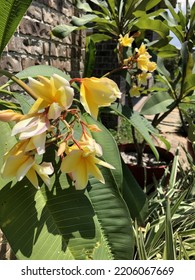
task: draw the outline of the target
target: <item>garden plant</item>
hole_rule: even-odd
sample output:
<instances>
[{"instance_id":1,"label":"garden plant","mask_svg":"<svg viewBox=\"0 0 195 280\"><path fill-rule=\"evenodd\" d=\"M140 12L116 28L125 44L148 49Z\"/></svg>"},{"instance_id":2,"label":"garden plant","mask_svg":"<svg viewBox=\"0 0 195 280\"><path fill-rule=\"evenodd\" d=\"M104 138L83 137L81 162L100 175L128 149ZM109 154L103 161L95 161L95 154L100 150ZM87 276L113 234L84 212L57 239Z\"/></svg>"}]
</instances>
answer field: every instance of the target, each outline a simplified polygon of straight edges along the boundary
<instances>
[{"instance_id":1,"label":"garden plant","mask_svg":"<svg viewBox=\"0 0 195 280\"><path fill-rule=\"evenodd\" d=\"M164 176L160 182L156 182L156 191L150 197L145 194L121 159L117 144L112 135L99 120L99 111L105 109L109 112L113 112L127 121L132 128L134 140L136 143L136 129L144 140L142 144L148 143L157 158L158 154L152 138L154 135L163 140L156 128L166 115L183 102L193 102L193 93L195 88L193 52L194 41L195 5L186 10L186 15L180 10L176 13L169 1L164 1L172 16L163 9L154 9L161 1L157 0L147 1L119 1L115 0L101 1L76 1L77 7L86 13L80 18L73 18L72 25L56 27L51 33L62 38L71 32L85 28L91 28L99 31L86 38L87 59L84 77L71 77L58 69L43 65L35 66L25 69L15 76L1 68L0 73L8 78L7 83L0 86L0 92L16 100L0 100L0 142L1 146L0 155L1 170L0 185L0 226L18 259L112 260L117 259L195 259L194 198L194 164L189 156L190 168L186 173L179 166L179 154L175 154L169 181ZM121 104L120 99L123 94L116 83L109 77L110 72L99 78L92 76L96 43L113 38L117 44L116 50L119 60L119 67L110 71L120 73L126 79L128 104ZM2 52L31 2L15 0L7 1L2 0L3 15L0 29L0 51ZM151 94L140 113L133 110L131 97L138 94ZM173 78L164 65L163 58L178 56L179 65ZM144 88L147 81L152 75L167 86L163 88ZM179 37L182 47L178 50L169 44L169 29ZM146 30L156 31L160 37L157 41L149 42L144 39ZM14 83L19 85L22 92L12 93L8 87ZM155 115L152 123L146 119L145 114ZM88 2L92 2L98 9L93 11ZM152 53L158 59L153 60Z\"/></svg>"}]
</instances>

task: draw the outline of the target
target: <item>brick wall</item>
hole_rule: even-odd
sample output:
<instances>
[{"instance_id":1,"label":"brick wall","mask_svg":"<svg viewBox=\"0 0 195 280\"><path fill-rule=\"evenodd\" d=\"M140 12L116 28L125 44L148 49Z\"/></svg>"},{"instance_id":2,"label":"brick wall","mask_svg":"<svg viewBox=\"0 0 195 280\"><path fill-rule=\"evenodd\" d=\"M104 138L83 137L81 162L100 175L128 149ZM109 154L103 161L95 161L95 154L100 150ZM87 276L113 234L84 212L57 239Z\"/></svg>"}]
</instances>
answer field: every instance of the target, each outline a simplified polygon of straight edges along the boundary
<instances>
[{"instance_id":1,"label":"brick wall","mask_svg":"<svg viewBox=\"0 0 195 280\"><path fill-rule=\"evenodd\" d=\"M17 30L4 51L1 60L1 68L5 69L12 72L18 72L29 66L43 64L51 65L71 74L71 76L81 76L83 69L83 59L82 55L85 41L85 36L82 31L72 34L63 40L59 40L55 37L51 38L51 32L52 28L59 24L65 24L69 21L73 14L77 16L77 11L72 6L71 1L63 0L41 0L43 1L34 0L28 10L26 14L17 29Z\"/></svg>"}]
</instances>

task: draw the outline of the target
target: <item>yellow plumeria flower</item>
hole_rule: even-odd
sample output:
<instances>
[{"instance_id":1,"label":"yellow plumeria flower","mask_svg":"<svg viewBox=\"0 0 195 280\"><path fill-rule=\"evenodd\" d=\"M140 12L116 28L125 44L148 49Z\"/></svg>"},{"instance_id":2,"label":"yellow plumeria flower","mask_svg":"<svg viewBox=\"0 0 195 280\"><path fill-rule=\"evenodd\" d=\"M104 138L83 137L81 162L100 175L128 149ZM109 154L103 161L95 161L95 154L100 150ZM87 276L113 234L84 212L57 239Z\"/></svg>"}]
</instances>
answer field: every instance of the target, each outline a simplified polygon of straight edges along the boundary
<instances>
[{"instance_id":1,"label":"yellow plumeria flower","mask_svg":"<svg viewBox=\"0 0 195 280\"><path fill-rule=\"evenodd\" d=\"M46 78L47 77L40 76L38 77L39 81L34 79L30 77L29 80L29 85L37 99L33 105L29 113L36 113L43 109L47 108L48 106L48 118L51 119L57 119L60 115L62 111L67 109L71 106L73 99L74 92L69 83L66 79L56 74L53 74L50 79Z\"/></svg>"},{"instance_id":2,"label":"yellow plumeria flower","mask_svg":"<svg viewBox=\"0 0 195 280\"><path fill-rule=\"evenodd\" d=\"M142 43L139 49L137 47L135 50L138 55L138 56L143 55L147 56L149 59L151 57L147 51L146 46L143 44Z\"/></svg>"},{"instance_id":3,"label":"yellow plumeria flower","mask_svg":"<svg viewBox=\"0 0 195 280\"><path fill-rule=\"evenodd\" d=\"M97 144L91 137L91 140L88 136L86 141L81 141L67 149L67 154L63 160L61 166L61 171L70 174L74 182L76 189L80 190L84 189L87 185L90 174L102 183L105 183L103 176L97 165L100 165L114 170L113 166L97 158L96 156L102 156L102 150L99 144Z\"/></svg>"},{"instance_id":4,"label":"yellow plumeria flower","mask_svg":"<svg viewBox=\"0 0 195 280\"><path fill-rule=\"evenodd\" d=\"M138 86L135 84L133 84L132 88L130 90L130 92L129 92L132 97L139 97L141 94L142 88Z\"/></svg>"},{"instance_id":5,"label":"yellow plumeria flower","mask_svg":"<svg viewBox=\"0 0 195 280\"><path fill-rule=\"evenodd\" d=\"M133 37L129 37L129 34L127 34L124 36L120 35L118 40L120 44L121 45L125 47L131 47L132 43L133 43L134 39Z\"/></svg>"},{"instance_id":6,"label":"yellow plumeria flower","mask_svg":"<svg viewBox=\"0 0 195 280\"><path fill-rule=\"evenodd\" d=\"M156 70L157 66L158 65L154 62L149 61L148 64L148 71L150 72L154 72L152 71Z\"/></svg>"},{"instance_id":7,"label":"yellow plumeria flower","mask_svg":"<svg viewBox=\"0 0 195 280\"><path fill-rule=\"evenodd\" d=\"M148 80L153 76L151 75L153 74L144 72L142 73L137 75L137 79L139 87L141 85L145 85L146 87Z\"/></svg>"},{"instance_id":8,"label":"yellow plumeria flower","mask_svg":"<svg viewBox=\"0 0 195 280\"><path fill-rule=\"evenodd\" d=\"M137 59L137 67L144 72L153 72L156 68L156 64L155 62L151 62L150 60L151 56L149 54L146 49L146 47L143 43L138 50L136 47Z\"/></svg>"},{"instance_id":9,"label":"yellow plumeria flower","mask_svg":"<svg viewBox=\"0 0 195 280\"><path fill-rule=\"evenodd\" d=\"M26 152L26 148L28 144L28 140L24 141L20 141L15 145L13 147L10 151L5 154L4 159L4 163L1 169L1 174L3 178L11 178L16 177L17 181L20 181L26 176L33 185L37 188L39 188L37 174L40 176L46 185L49 185L50 180L48 175L51 175L53 172L53 168L51 163L43 163L40 165L36 164L35 161L34 156L31 154Z\"/></svg>"},{"instance_id":10,"label":"yellow plumeria flower","mask_svg":"<svg viewBox=\"0 0 195 280\"><path fill-rule=\"evenodd\" d=\"M92 77L90 78L85 78L81 79L80 100L86 111L96 119L97 119L98 112L98 108L101 107L106 106L110 106L112 102L114 102L117 98L121 98L121 93L117 85L114 81L110 79L105 77L99 78Z\"/></svg>"}]
</instances>

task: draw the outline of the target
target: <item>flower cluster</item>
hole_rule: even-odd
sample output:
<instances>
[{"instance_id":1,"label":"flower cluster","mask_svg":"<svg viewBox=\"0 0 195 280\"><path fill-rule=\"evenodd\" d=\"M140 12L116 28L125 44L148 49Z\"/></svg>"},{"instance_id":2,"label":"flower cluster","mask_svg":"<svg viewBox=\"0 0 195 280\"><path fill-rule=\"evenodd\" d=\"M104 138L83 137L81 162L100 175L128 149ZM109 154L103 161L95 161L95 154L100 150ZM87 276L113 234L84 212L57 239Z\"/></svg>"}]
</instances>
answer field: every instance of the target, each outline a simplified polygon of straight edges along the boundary
<instances>
[{"instance_id":1,"label":"flower cluster","mask_svg":"<svg viewBox=\"0 0 195 280\"><path fill-rule=\"evenodd\" d=\"M13 121L16 122L12 130L12 136L16 136L17 142L4 156L4 162L1 171L2 178L11 178L15 177L19 182L26 176L31 183L37 188L39 188L39 177L48 187L50 183L50 175L55 171L52 162L45 162L41 159L50 144L55 144L57 148L56 153L61 159L61 171L68 174L73 180L76 189L84 189L87 184L89 176L91 175L104 184L104 179L97 165L100 165L109 168L115 168L111 165L101 160L102 152L102 148L91 136L90 131L100 131L96 125L88 125L82 119L80 111L78 107L73 106L74 98L74 90L70 83L64 78L54 73L50 78L39 76L37 80L33 78L29 78L29 87L35 100L30 110L26 115L10 110L6 110L0 111L0 120L7 122ZM107 78L93 78L73 79L72 82L77 81L81 83L80 92L80 100L85 110L96 119L98 115L98 108L104 106L109 106L112 102L121 97L121 94L116 83ZM76 139L74 129L76 124L80 126L82 132L80 139Z\"/></svg>"},{"instance_id":2,"label":"flower cluster","mask_svg":"<svg viewBox=\"0 0 195 280\"><path fill-rule=\"evenodd\" d=\"M151 56L148 52L145 45L142 43L140 47L136 48L132 52L132 42L134 41L134 37L129 37L127 33L124 37L121 34L119 40L120 53L124 54L123 53L123 49L122 51L121 48L126 47L131 48L132 55L126 58L120 57L121 63L128 69L132 71L131 80L132 78L132 84L130 92L131 97L132 96L140 96L148 82L148 81L152 76L151 72L152 73L157 67L156 63L151 61Z\"/></svg>"}]
</instances>

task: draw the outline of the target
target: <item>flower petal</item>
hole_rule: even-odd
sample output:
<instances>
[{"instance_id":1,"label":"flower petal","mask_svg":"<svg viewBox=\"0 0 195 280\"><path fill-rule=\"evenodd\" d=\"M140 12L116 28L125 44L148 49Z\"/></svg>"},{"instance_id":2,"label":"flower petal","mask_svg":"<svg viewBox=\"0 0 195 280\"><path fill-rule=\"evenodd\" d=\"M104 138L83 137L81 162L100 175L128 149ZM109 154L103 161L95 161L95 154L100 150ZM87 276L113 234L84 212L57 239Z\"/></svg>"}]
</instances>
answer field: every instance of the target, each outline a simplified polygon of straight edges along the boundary
<instances>
[{"instance_id":1,"label":"flower petal","mask_svg":"<svg viewBox=\"0 0 195 280\"><path fill-rule=\"evenodd\" d=\"M82 164L80 164L76 170L73 171L75 172L71 172L71 174L73 178L75 184L75 188L78 190L83 190L87 185L88 181L88 177L87 168L85 160L84 161L83 159Z\"/></svg>"},{"instance_id":2,"label":"flower petal","mask_svg":"<svg viewBox=\"0 0 195 280\"><path fill-rule=\"evenodd\" d=\"M58 105L58 103L54 103L56 102L52 103L50 107L49 108L48 115L48 119L55 119L53 120L57 119L60 115L63 109L63 108Z\"/></svg>"},{"instance_id":3,"label":"flower petal","mask_svg":"<svg viewBox=\"0 0 195 280\"><path fill-rule=\"evenodd\" d=\"M30 169L34 163L34 159L33 157L29 157L17 170L16 175L17 180L20 181L23 179L26 174Z\"/></svg>"},{"instance_id":4,"label":"flower petal","mask_svg":"<svg viewBox=\"0 0 195 280\"><path fill-rule=\"evenodd\" d=\"M36 149L38 154L40 155L44 153L45 153L45 148L46 136L46 132L43 133L39 135L33 136L30 140L34 145L34 146Z\"/></svg>"},{"instance_id":5,"label":"flower petal","mask_svg":"<svg viewBox=\"0 0 195 280\"><path fill-rule=\"evenodd\" d=\"M26 176L33 186L37 188L38 190L39 188L39 187L37 175L34 169L32 168L27 172Z\"/></svg>"},{"instance_id":6,"label":"flower petal","mask_svg":"<svg viewBox=\"0 0 195 280\"><path fill-rule=\"evenodd\" d=\"M82 166L82 158L81 160L82 151L80 150L74 150L70 152L63 160L61 164L61 171L67 173L69 173L73 171L79 167L81 164Z\"/></svg>"},{"instance_id":7,"label":"flower petal","mask_svg":"<svg viewBox=\"0 0 195 280\"><path fill-rule=\"evenodd\" d=\"M92 77L90 78L83 78L82 81L80 93L81 98L81 102L87 112L93 116L95 118L97 118L98 113L98 109L99 107L108 106L117 99L121 97L121 93L116 83L113 81L105 77L101 78L98 78Z\"/></svg>"},{"instance_id":8,"label":"flower petal","mask_svg":"<svg viewBox=\"0 0 195 280\"><path fill-rule=\"evenodd\" d=\"M97 166L95 164L95 158L90 157L88 160L87 165L87 170L88 174L92 175L93 176L102 183L106 183L105 182L104 178L101 172Z\"/></svg>"},{"instance_id":9,"label":"flower petal","mask_svg":"<svg viewBox=\"0 0 195 280\"><path fill-rule=\"evenodd\" d=\"M43 162L42 164L38 165L39 164L34 164L34 168L39 176L40 176L44 183L48 186L50 185L50 177L47 175L51 175L54 171L52 164L53 163L47 162Z\"/></svg>"}]
</instances>

